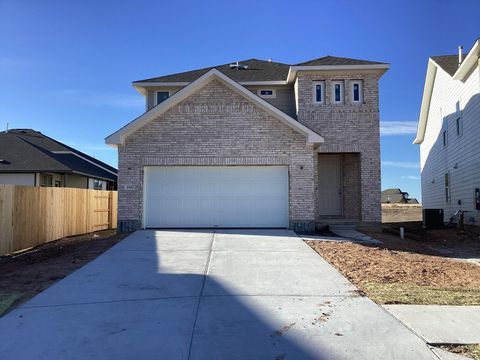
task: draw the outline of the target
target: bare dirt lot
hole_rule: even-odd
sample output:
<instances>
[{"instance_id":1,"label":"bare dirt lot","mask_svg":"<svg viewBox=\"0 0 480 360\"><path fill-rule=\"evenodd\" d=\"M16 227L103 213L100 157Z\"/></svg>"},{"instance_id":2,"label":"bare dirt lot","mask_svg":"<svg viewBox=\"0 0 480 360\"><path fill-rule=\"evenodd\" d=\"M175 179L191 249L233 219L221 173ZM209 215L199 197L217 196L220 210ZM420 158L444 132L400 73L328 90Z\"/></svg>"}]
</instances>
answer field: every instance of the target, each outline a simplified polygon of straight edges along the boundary
<instances>
[{"instance_id":1,"label":"bare dirt lot","mask_svg":"<svg viewBox=\"0 0 480 360\"><path fill-rule=\"evenodd\" d=\"M429 304L452 305L480 305L480 265L450 257L460 249L463 257L480 257L480 240L477 232L470 229L461 239L455 229L428 230L424 230L420 240L409 238L402 240L397 235L381 232L369 232L368 235L383 242L383 245L368 245L345 242L307 241L310 246L338 269L373 300L381 304Z\"/></svg>"},{"instance_id":2,"label":"bare dirt lot","mask_svg":"<svg viewBox=\"0 0 480 360\"><path fill-rule=\"evenodd\" d=\"M0 257L0 315L9 308L15 307L29 299L95 258L129 234L118 234L113 230L107 230L92 234L70 237L51 242L17 255Z\"/></svg>"},{"instance_id":3,"label":"bare dirt lot","mask_svg":"<svg viewBox=\"0 0 480 360\"><path fill-rule=\"evenodd\" d=\"M422 206L419 204L382 204L382 222L386 223L399 222L407 222L422 221Z\"/></svg>"}]
</instances>

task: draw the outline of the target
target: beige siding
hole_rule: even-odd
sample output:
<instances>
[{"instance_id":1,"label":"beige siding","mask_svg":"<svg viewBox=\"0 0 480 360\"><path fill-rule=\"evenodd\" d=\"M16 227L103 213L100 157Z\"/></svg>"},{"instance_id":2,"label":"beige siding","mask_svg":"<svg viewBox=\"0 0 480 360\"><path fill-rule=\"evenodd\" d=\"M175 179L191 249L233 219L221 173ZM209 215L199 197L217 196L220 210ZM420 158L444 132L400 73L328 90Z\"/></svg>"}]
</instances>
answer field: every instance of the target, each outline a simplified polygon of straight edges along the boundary
<instances>
[{"instance_id":1,"label":"beige siding","mask_svg":"<svg viewBox=\"0 0 480 360\"><path fill-rule=\"evenodd\" d=\"M476 67L464 82L454 80L442 70L438 69L435 78L424 140L420 147L420 153L422 177L422 203L425 208L440 208L445 210L445 221L449 219L457 209L462 209L470 212L465 216L467 221L471 218L475 219L476 225L480 224L480 211L474 210L474 188L480 188L480 76L479 67ZM450 186L451 200L447 203L445 195L444 176L447 172L450 173ZM462 128L462 135L456 136L456 118L461 115ZM447 129L447 146L443 145L442 129ZM457 111L457 101L461 107Z\"/></svg>"},{"instance_id":2,"label":"beige siding","mask_svg":"<svg viewBox=\"0 0 480 360\"><path fill-rule=\"evenodd\" d=\"M35 185L35 174L33 173L17 173L13 174L0 174L0 184L20 185L33 186Z\"/></svg>"}]
</instances>

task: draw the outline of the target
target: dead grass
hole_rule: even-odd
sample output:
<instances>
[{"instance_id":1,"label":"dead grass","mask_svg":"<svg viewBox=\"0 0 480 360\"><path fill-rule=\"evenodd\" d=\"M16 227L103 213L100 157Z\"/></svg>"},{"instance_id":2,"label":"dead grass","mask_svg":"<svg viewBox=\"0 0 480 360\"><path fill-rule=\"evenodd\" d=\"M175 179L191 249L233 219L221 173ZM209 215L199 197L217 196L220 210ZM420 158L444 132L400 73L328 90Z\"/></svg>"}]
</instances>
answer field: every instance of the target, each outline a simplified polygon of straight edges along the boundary
<instances>
[{"instance_id":1,"label":"dead grass","mask_svg":"<svg viewBox=\"0 0 480 360\"><path fill-rule=\"evenodd\" d=\"M480 289L446 288L426 286L420 286L412 284L405 284L397 283L389 284L371 283L365 282L360 285L367 296L377 303L382 304L408 304L431 305L480 305Z\"/></svg>"},{"instance_id":2,"label":"dead grass","mask_svg":"<svg viewBox=\"0 0 480 360\"><path fill-rule=\"evenodd\" d=\"M65 238L45 244L17 255L0 257L0 315L6 311L21 304L92 260L124 238L127 234L118 234L113 230L106 230L100 232Z\"/></svg>"},{"instance_id":3,"label":"dead grass","mask_svg":"<svg viewBox=\"0 0 480 360\"><path fill-rule=\"evenodd\" d=\"M307 241L309 245L377 303L384 304L431 304L454 305L480 305L480 266L467 262L449 259L431 247L431 242L427 244L413 240L401 240L397 237L382 233L383 246L363 245L350 243ZM374 234L369 234L375 237L380 238Z\"/></svg>"},{"instance_id":4,"label":"dead grass","mask_svg":"<svg viewBox=\"0 0 480 360\"><path fill-rule=\"evenodd\" d=\"M453 353L469 357L476 360L480 360L480 344L472 344L470 345L449 345L439 346L442 348Z\"/></svg>"},{"instance_id":5,"label":"dead grass","mask_svg":"<svg viewBox=\"0 0 480 360\"><path fill-rule=\"evenodd\" d=\"M422 206L419 204L382 204L382 222L386 223L403 222L411 222L422 221Z\"/></svg>"}]
</instances>

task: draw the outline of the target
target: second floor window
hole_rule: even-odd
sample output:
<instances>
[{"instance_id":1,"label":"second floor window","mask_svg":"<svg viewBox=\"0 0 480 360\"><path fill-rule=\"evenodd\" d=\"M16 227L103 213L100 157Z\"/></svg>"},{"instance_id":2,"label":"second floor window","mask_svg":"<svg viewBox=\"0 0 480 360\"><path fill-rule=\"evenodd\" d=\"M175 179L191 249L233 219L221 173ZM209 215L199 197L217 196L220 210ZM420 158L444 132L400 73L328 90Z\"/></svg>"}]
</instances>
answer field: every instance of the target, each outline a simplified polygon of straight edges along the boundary
<instances>
[{"instance_id":1,"label":"second floor window","mask_svg":"<svg viewBox=\"0 0 480 360\"><path fill-rule=\"evenodd\" d=\"M462 128L461 117L457 117L456 120L456 132L457 136L463 135L462 134Z\"/></svg>"},{"instance_id":2,"label":"second floor window","mask_svg":"<svg viewBox=\"0 0 480 360\"><path fill-rule=\"evenodd\" d=\"M447 146L447 130L443 130L442 133L443 146Z\"/></svg>"},{"instance_id":3,"label":"second floor window","mask_svg":"<svg viewBox=\"0 0 480 360\"><path fill-rule=\"evenodd\" d=\"M265 98L275 98L276 96L276 91L273 89L259 89L257 93L260 97Z\"/></svg>"},{"instance_id":4,"label":"second floor window","mask_svg":"<svg viewBox=\"0 0 480 360\"><path fill-rule=\"evenodd\" d=\"M167 91L157 91L155 101L156 101L155 105L157 105L166 100L169 96L169 92Z\"/></svg>"},{"instance_id":5,"label":"second floor window","mask_svg":"<svg viewBox=\"0 0 480 360\"><path fill-rule=\"evenodd\" d=\"M315 81L313 84L313 99L314 103L321 104L324 102L324 82L322 81Z\"/></svg>"},{"instance_id":6,"label":"second floor window","mask_svg":"<svg viewBox=\"0 0 480 360\"><path fill-rule=\"evenodd\" d=\"M351 88L352 96L352 102L355 103L362 103L363 101L363 95L362 82L361 80L357 80L352 82L352 90Z\"/></svg>"},{"instance_id":7,"label":"second floor window","mask_svg":"<svg viewBox=\"0 0 480 360\"><path fill-rule=\"evenodd\" d=\"M344 97L343 81L333 81L332 84L332 93L333 103L343 103Z\"/></svg>"}]
</instances>

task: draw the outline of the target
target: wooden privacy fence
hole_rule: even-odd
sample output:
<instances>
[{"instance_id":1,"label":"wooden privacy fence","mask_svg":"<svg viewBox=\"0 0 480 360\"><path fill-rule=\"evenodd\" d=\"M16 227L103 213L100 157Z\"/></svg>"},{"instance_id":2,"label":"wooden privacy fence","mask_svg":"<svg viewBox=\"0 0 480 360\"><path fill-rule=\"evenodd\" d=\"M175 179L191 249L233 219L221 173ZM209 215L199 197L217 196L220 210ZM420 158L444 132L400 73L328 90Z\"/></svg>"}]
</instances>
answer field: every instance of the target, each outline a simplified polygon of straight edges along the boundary
<instances>
[{"instance_id":1,"label":"wooden privacy fence","mask_svg":"<svg viewBox=\"0 0 480 360\"><path fill-rule=\"evenodd\" d=\"M38 187L7 185L0 185L0 256L13 253L68 236L83 234L101 230L116 228L117 218L117 191L108 191L53 187Z\"/></svg>"}]
</instances>

